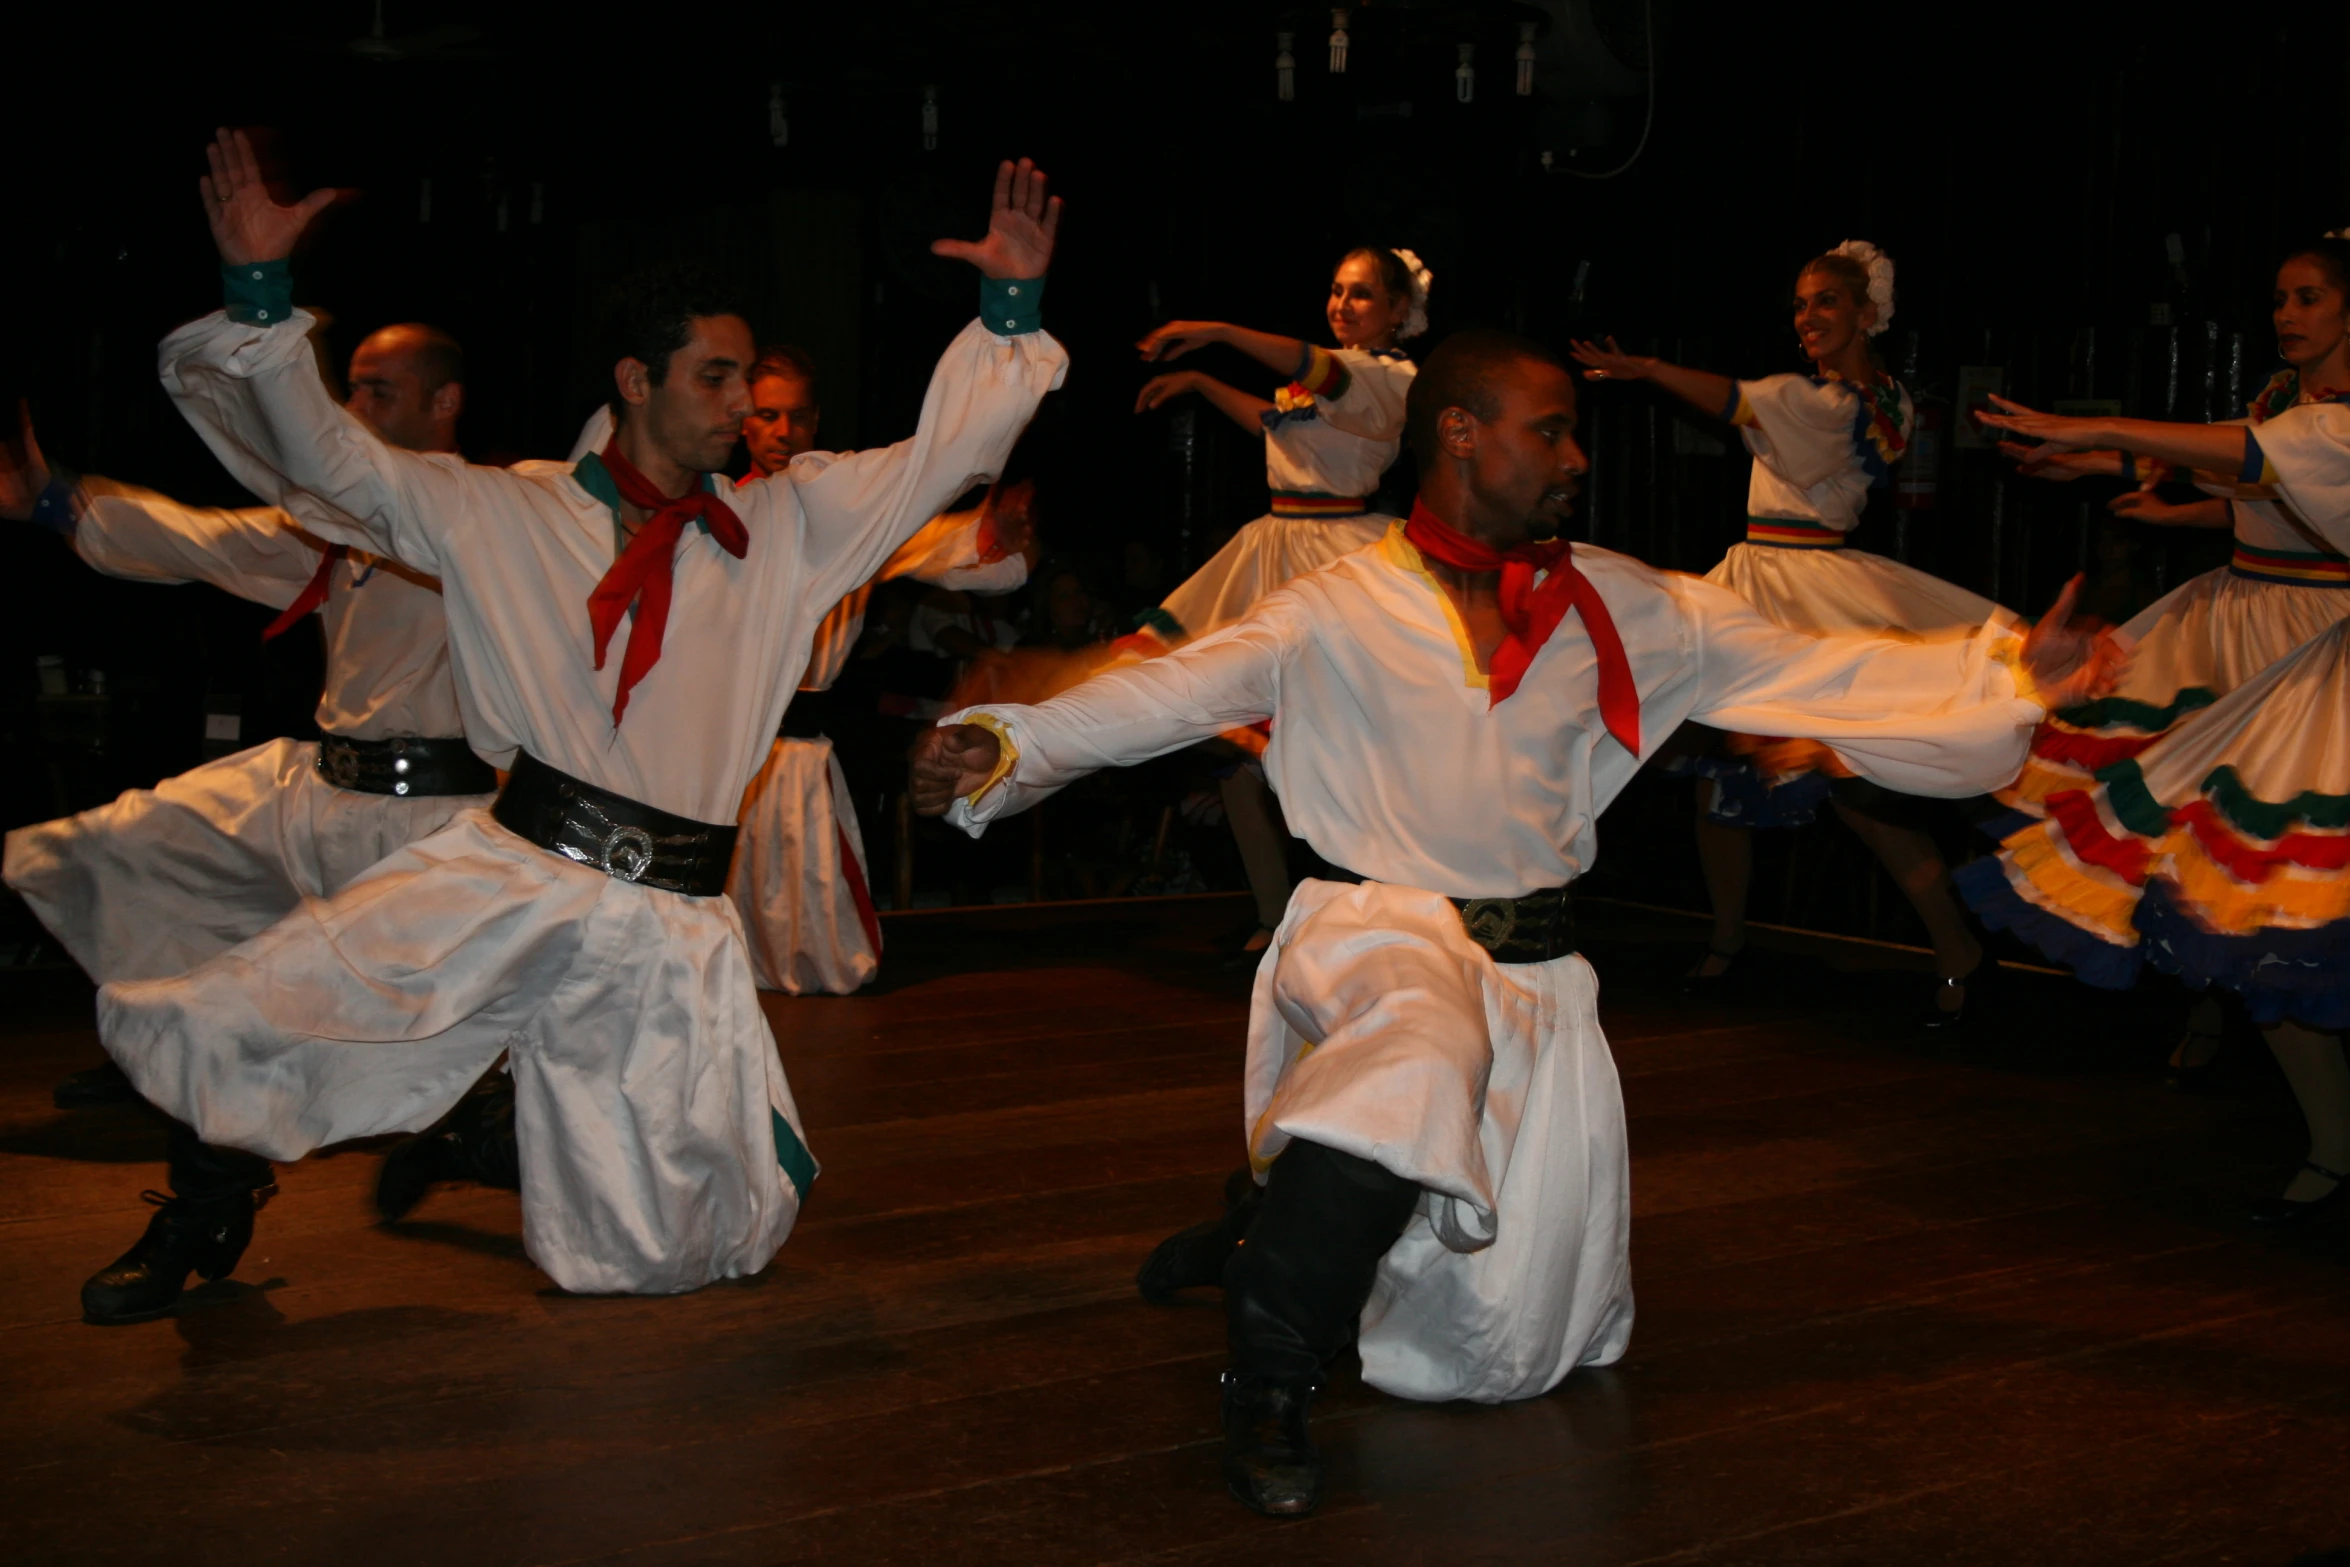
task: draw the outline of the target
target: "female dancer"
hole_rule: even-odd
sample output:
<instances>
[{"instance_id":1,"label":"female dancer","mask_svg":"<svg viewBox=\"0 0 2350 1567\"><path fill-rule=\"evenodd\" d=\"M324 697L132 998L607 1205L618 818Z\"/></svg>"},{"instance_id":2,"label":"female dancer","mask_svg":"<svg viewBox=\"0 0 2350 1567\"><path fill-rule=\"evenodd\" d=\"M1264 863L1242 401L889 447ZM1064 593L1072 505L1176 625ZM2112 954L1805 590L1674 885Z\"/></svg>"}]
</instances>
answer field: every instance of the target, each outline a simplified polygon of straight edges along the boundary
<instances>
[{"instance_id":1,"label":"female dancer","mask_svg":"<svg viewBox=\"0 0 2350 1567\"><path fill-rule=\"evenodd\" d=\"M2102 768L2089 788L2048 794L2042 819L2007 837L1997 857L1963 869L1961 891L1989 923L2014 929L2093 984L2123 989L2149 961L2199 988L2216 984L2241 995L2291 1083L2310 1130L2308 1161L2283 1192L2252 1212L2262 1223L2298 1222L2350 1191L2350 1071L2338 1035L2350 1022L2350 620L2342 619L2170 730L2140 752ZM2111 448L2273 487L2346 571L2350 560L2350 393L2289 407L2255 426L2194 426L2121 419L2048 417L2007 401L1984 424L2071 450ZM2333 288L2350 279L2328 266Z\"/></svg>"},{"instance_id":2,"label":"female dancer","mask_svg":"<svg viewBox=\"0 0 2350 1567\"><path fill-rule=\"evenodd\" d=\"M2350 566L2270 487L2242 484L2236 472L2197 474L2195 482L2213 499L2173 505L2152 492L2166 471L2125 451L2067 451L2003 441L2025 473L2065 481L2088 475L2121 476L2144 484L2113 499L2109 509L2129 519L2160 525L2233 529L2236 550L2231 564L2196 577L2140 612L2119 633L2135 650L2119 689L2106 699L2051 715L2036 737L2026 771L1998 797L2016 813L1993 825L2003 839L2045 815L2049 796L2091 789L2100 770L2144 752L2161 736L2350 613ZM2289 254L2277 272L2272 310L2280 355L2286 363L2233 425L2259 426L2288 409L2350 391L2350 241L2330 236ZM2182 1087L2219 1049L2222 1024L2216 993L2197 1004L2170 1062Z\"/></svg>"},{"instance_id":3,"label":"female dancer","mask_svg":"<svg viewBox=\"0 0 2350 1567\"><path fill-rule=\"evenodd\" d=\"M1869 340L1888 326L1893 312L1893 264L1866 241L1847 241L1806 264L1796 279L1793 326L1814 373L1741 381L1583 342L1572 349L1591 379L1647 380L1736 426L1753 457L1746 542L1734 546L1707 578L1738 593L1780 625L1820 633L1896 632L1911 640L1969 636L1999 609L1987 599L1894 561L1844 547L1871 490L1888 482L1890 464L1904 455L1914 415L1908 393L1878 363ZM1788 785L1789 770L1843 771L1823 749L1765 747L1775 785L1764 798L1742 772L1711 764L1700 787L1698 845L1716 922L1709 951L1689 978L1697 990L1714 989L1730 975L1745 943L1744 916L1752 859L1749 825L1794 825L1811 818L1802 796L1833 792L1838 813L1876 854L1921 917L1933 942L1938 978L1927 1027L1956 1025L1985 956L1953 896L1939 852L1903 798L1851 778Z\"/></svg>"},{"instance_id":4,"label":"female dancer","mask_svg":"<svg viewBox=\"0 0 2350 1567\"><path fill-rule=\"evenodd\" d=\"M1400 450L1405 398L1416 368L1398 344L1425 331L1431 273L1411 251L1370 247L1353 250L1340 260L1330 283L1325 315L1338 349L1217 322L1173 321L1155 329L1138 344L1143 360L1162 363L1213 343L1231 346L1293 379L1270 403L1193 369L1152 376L1137 396L1138 414L1194 391L1244 429L1265 436L1272 511L1242 527L1222 549L1144 619L1146 633L1168 647L1240 619L1260 598L1293 579L1378 540L1397 519L1370 510L1370 497ZM1242 951L1263 951L1286 909L1290 886L1281 837L1268 810L1269 792L1254 764L1242 764L1222 781L1223 800L1258 904L1259 924Z\"/></svg>"}]
</instances>

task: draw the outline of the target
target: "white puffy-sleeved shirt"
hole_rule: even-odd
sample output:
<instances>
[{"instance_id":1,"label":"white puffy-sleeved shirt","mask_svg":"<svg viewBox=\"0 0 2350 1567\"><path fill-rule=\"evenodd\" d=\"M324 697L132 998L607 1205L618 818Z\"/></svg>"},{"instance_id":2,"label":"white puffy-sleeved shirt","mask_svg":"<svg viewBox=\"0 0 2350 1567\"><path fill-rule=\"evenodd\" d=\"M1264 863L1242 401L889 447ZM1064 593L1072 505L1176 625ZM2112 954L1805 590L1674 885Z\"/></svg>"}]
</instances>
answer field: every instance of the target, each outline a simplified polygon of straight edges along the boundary
<instances>
[{"instance_id":1,"label":"white puffy-sleeved shirt","mask_svg":"<svg viewBox=\"0 0 2350 1567\"><path fill-rule=\"evenodd\" d=\"M1570 614L1538 653L1515 693L1494 707L1457 613L1398 525L1380 542L1272 593L1246 618L1162 658L1108 671L1041 705L976 707L942 722L988 721L1007 741L1008 771L948 814L972 833L1099 768L1139 762L1246 723L1274 719L1264 765L1291 827L1329 861L1373 879L1459 897L1514 896L1575 880L1595 862L1595 819L1631 779L1640 761L1605 731L1599 714L1595 656L1578 614ZM1775 626L1729 591L1601 549L1577 545L1573 558L1604 599L1624 646L1640 699L1641 743L1651 751L1688 717L1734 731L1820 738L1863 775L1906 793L1961 797L2005 784L2021 765L2042 707L2016 695L2013 621L2002 611L1973 639L1925 645L1863 637L1815 638Z\"/></svg>"},{"instance_id":2,"label":"white puffy-sleeved shirt","mask_svg":"<svg viewBox=\"0 0 2350 1567\"><path fill-rule=\"evenodd\" d=\"M1401 350L1309 349L1302 375L1276 396L1274 409L1264 415L1268 485L1277 494L1312 494L1368 498L1400 452L1406 397L1417 367Z\"/></svg>"},{"instance_id":3,"label":"white puffy-sleeved shirt","mask_svg":"<svg viewBox=\"0 0 2350 1567\"><path fill-rule=\"evenodd\" d=\"M2301 404L2271 418L2250 431L2251 447L2243 479L2277 489L2296 513L2333 551L2350 554L2350 404L2327 401Z\"/></svg>"},{"instance_id":4,"label":"white puffy-sleeved shirt","mask_svg":"<svg viewBox=\"0 0 2350 1567\"><path fill-rule=\"evenodd\" d=\"M315 719L323 732L358 740L460 736L462 720L449 662L447 627L439 583L394 561L355 551L334 567L320 613L326 649L324 689ZM328 547L277 508L224 509L188 506L135 486L93 477L83 482L84 506L71 534L74 549L87 564L108 576L161 583L206 582L238 597L281 610L292 604L315 577Z\"/></svg>"},{"instance_id":5,"label":"white puffy-sleeved shirt","mask_svg":"<svg viewBox=\"0 0 2350 1567\"><path fill-rule=\"evenodd\" d=\"M249 327L217 312L171 334L161 352L164 386L233 474L267 500L307 494L327 508L303 522L322 537L389 555L442 581L463 727L475 750L500 767L524 750L560 770L643 803L702 822L734 821L743 791L766 758L823 613L880 569L893 550L958 493L991 479L1045 392L1060 384L1068 360L1060 345L1041 331L1003 338L973 322L947 348L928 388L916 434L897 445L785 472L728 494L750 537L746 557L734 559L701 526L688 527L677 544L672 605L661 658L633 691L624 724L611 717L627 623L596 670L586 601L618 555L616 509L585 486L571 463L527 462L505 470L391 449L328 397L308 353L306 312L278 324Z\"/></svg>"},{"instance_id":6,"label":"white puffy-sleeved shirt","mask_svg":"<svg viewBox=\"0 0 2350 1567\"><path fill-rule=\"evenodd\" d=\"M1738 383L1728 416L1752 455L1748 516L1811 521L1846 534L1858 525L1869 489L1885 481L1890 463L1903 455L1915 410L1907 390L1896 381L1883 384L1874 403L1845 381L1786 374Z\"/></svg>"}]
</instances>

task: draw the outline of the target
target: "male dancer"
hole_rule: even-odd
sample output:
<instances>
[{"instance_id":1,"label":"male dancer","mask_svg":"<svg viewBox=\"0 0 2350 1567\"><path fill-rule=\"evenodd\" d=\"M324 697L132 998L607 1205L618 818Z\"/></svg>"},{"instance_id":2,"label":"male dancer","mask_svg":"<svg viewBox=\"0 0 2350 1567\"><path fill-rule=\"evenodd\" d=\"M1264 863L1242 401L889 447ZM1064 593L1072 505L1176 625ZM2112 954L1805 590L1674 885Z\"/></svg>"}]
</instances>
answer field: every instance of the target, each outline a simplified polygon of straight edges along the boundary
<instances>
[{"instance_id":1,"label":"male dancer","mask_svg":"<svg viewBox=\"0 0 2350 1567\"><path fill-rule=\"evenodd\" d=\"M315 611L322 617L327 654L317 742L266 742L73 817L15 830L6 839L4 878L98 983L178 976L266 929L308 897L325 897L386 855L491 798L496 775L464 742L439 583L389 560L322 541L283 509L200 509L102 478L71 484L51 476L27 418L16 454L0 453L0 515L55 527L90 566L113 577L162 582L202 581L283 611L263 635L275 637ZM204 1144L174 1121L168 1162L171 1191L137 1244L84 1288L84 1312L94 1322L136 1321L170 1307L191 1269L238 1247L271 1176L263 1160ZM454 453L464 394L462 349L430 326L406 323L371 334L351 357L348 413L395 448ZM513 1185L511 1137L471 1123L448 1133L452 1174ZM56 1095L63 1108L132 1097L131 1085L112 1064L70 1077Z\"/></svg>"},{"instance_id":2,"label":"male dancer","mask_svg":"<svg viewBox=\"0 0 2350 1567\"><path fill-rule=\"evenodd\" d=\"M828 731L839 715L829 695L858 644L875 585L903 576L953 589L1001 594L1024 584L1034 548L1030 483L991 488L983 505L935 517L896 550L874 578L843 597L819 622L798 687L765 763L745 793L737 823L740 835L726 888L742 917L754 976L760 988L788 993L853 993L877 973L883 936L870 889L867 857L853 798ZM743 483L775 476L796 462L812 474L838 455L815 453L822 409L813 358L790 344L763 348L750 373L751 405L742 430L752 466ZM608 412L599 409L580 434L573 458L600 448L612 433Z\"/></svg>"},{"instance_id":3,"label":"male dancer","mask_svg":"<svg viewBox=\"0 0 2350 1567\"><path fill-rule=\"evenodd\" d=\"M1257 974L1246 1073L1247 1147L1266 1189L1250 1229L1224 1269L1232 1363L1224 1381L1225 1471L1237 1497L1266 1514L1309 1511L1320 1485L1305 1415L1322 1367L1357 1327L1366 1380L1402 1397L1498 1401L1543 1393L1575 1366L1616 1360L1629 1338L1628 1167L1619 1085L1597 1021L1595 977L1575 951L1567 886L1593 861L1595 820L1654 744L1691 716L1732 730L1823 738L1863 774L1914 793L1971 794L2012 776L2043 707L2106 678L2110 654L2061 629L2073 589L2027 640L1997 621L1960 646L1810 638L1773 627L1733 594L1602 550L1548 542L1584 475L1571 376L1546 350L1496 333L1452 338L1427 359L1407 404L1423 487L1412 517L1380 544L1291 583L1235 625L1164 658L1107 672L1046 704L968 710L926 735L915 752L916 806L977 831L1097 768L1141 761L1243 723L1275 719L1266 764L1293 826L1333 868L1301 884Z\"/></svg>"},{"instance_id":4,"label":"male dancer","mask_svg":"<svg viewBox=\"0 0 2350 1567\"><path fill-rule=\"evenodd\" d=\"M987 238L934 246L980 268L985 315L947 349L909 441L722 494L713 477L740 435L753 347L745 320L689 271L667 267L622 289L613 318L615 436L603 452L575 463L485 468L390 448L325 397L287 297L284 259L329 193L281 207L264 191L247 138L223 131L202 184L232 308L174 332L162 348L164 385L233 472L263 495L310 494L330 512L305 522L322 536L383 552L443 581L460 705L473 743L512 772L500 796L182 977L102 987L99 1034L141 1092L215 1143L282 1160L331 1142L430 1124L503 1052L514 1074L526 1250L564 1288L668 1292L762 1269L782 1242L816 1171L748 972L739 923L721 893L740 797L775 731L820 609L863 580L948 498L989 477L1067 361L1035 316L1060 207L1028 164L1000 168Z\"/></svg>"}]
</instances>

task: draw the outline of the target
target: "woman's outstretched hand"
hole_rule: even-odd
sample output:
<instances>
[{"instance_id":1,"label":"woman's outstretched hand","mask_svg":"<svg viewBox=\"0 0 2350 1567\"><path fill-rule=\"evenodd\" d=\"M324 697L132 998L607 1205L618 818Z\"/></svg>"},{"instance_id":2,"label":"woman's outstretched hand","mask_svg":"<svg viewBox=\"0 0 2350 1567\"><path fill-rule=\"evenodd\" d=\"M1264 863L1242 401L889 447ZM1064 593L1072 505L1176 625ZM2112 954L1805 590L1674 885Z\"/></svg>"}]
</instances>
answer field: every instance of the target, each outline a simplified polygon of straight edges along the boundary
<instances>
[{"instance_id":1,"label":"woman's outstretched hand","mask_svg":"<svg viewBox=\"0 0 2350 1567\"><path fill-rule=\"evenodd\" d=\"M2021 659L2038 689L2033 699L2049 710L2073 707L2109 693L2117 682L2128 655L2109 629L2090 617L2076 617L2075 610L2084 578L2076 573L2024 640Z\"/></svg>"},{"instance_id":2,"label":"woman's outstretched hand","mask_svg":"<svg viewBox=\"0 0 2350 1567\"><path fill-rule=\"evenodd\" d=\"M1659 361L1653 357L1632 355L1623 352L1612 337L1606 338L1604 347L1586 340L1573 340L1569 353L1583 368L1586 379L1642 380L1648 378Z\"/></svg>"},{"instance_id":3,"label":"woman's outstretched hand","mask_svg":"<svg viewBox=\"0 0 2350 1567\"><path fill-rule=\"evenodd\" d=\"M1226 323L1178 320L1168 322L1148 333L1137 345L1141 358L1147 362L1162 362L1176 358L1200 348L1224 341L1227 331Z\"/></svg>"},{"instance_id":4,"label":"woman's outstretched hand","mask_svg":"<svg viewBox=\"0 0 2350 1567\"><path fill-rule=\"evenodd\" d=\"M206 150L211 172L200 179L200 189L217 250L224 264L239 265L285 259L314 218L337 200L341 193L331 187L317 191L290 205L281 205L270 192L247 132L223 128Z\"/></svg>"},{"instance_id":5,"label":"woman's outstretched hand","mask_svg":"<svg viewBox=\"0 0 2350 1567\"><path fill-rule=\"evenodd\" d=\"M1148 412L1184 394L1197 391L1203 378L1198 371L1175 371L1152 377L1141 388L1135 406L1136 414Z\"/></svg>"},{"instance_id":6,"label":"woman's outstretched hand","mask_svg":"<svg viewBox=\"0 0 2350 1567\"><path fill-rule=\"evenodd\" d=\"M911 754L910 789L916 813L932 817L943 814L957 797L966 796L984 786L996 768L1002 751L997 736L980 724L956 724L931 728L918 736Z\"/></svg>"},{"instance_id":7,"label":"woman's outstretched hand","mask_svg":"<svg viewBox=\"0 0 2350 1567\"><path fill-rule=\"evenodd\" d=\"M2094 419L2044 414L2009 399L1990 393L1990 401L1998 405L2001 412L1976 411L1974 417L1982 427L2019 434L2054 450L2041 451L2034 460L2042 460L2095 447L2099 437ZM2003 451L2018 443L2001 442Z\"/></svg>"},{"instance_id":8,"label":"woman's outstretched hand","mask_svg":"<svg viewBox=\"0 0 2350 1567\"><path fill-rule=\"evenodd\" d=\"M1047 176L1025 157L1017 162L1000 163L994 187L988 232L979 242L944 239L932 243L932 254L970 262L986 277L997 279L1037 278L1046 274L1055 247L1063 203L1060 197L1048 195Z\"/></svg>"}]
</instances>

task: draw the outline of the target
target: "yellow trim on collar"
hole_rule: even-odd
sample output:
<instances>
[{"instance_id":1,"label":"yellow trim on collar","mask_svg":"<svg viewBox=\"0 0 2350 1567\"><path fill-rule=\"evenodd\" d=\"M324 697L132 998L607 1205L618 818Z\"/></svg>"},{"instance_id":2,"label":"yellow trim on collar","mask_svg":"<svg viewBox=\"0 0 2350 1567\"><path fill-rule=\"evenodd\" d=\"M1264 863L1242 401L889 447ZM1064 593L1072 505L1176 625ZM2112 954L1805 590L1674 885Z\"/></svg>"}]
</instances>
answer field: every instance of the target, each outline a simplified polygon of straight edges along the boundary
<instances>
[{"instance_id":1,"label":"yellow trim on collar","mask_svg":"<svg viewBox=\"0 0 2350 1567\"><path fill-rule=\"evenodd\" d=\"M984 712L970 714L963 721L985 729L997 738L999 745L999 760L988 778L965 797L968 805L975 809L982 798L1012 772L1020 755L1019 747L1009 731L998 719Z\"/></svg>"},{"instance_id":2,"label":"yellow trim on collar","mask_svg":"<svg viewBox=\"0 0 2350 1567\"><path fill-rule=\"evenodd\" d=\"M1461 657L1465 684L1472 689L1490 690L1490 679L1477 665L1473 643L1454 603L1429 571L1421 554L1405 535L1405 523L1398 521L1391 525L1381 544L1389 559L1401 569L1416 575L1426 582L1443 611Z\"/></svg>"}]
</instances>

